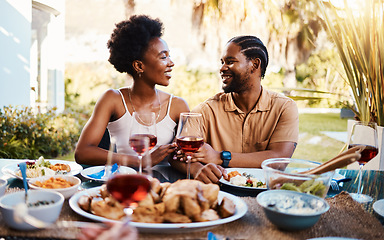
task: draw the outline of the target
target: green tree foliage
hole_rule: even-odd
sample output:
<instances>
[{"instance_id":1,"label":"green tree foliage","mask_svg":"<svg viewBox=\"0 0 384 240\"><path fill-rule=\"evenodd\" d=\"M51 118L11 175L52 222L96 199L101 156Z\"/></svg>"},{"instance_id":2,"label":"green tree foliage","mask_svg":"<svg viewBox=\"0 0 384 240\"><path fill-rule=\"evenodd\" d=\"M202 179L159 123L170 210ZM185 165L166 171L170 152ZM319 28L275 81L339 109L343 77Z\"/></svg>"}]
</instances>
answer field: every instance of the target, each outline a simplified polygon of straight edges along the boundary
<instances>
[{"instance_id":1,"label":"green tree foliage","mask_svg":"<svg viewBox=\"0 0 384 240\"><path fill-rule=\"evenodd\" d=\"M306 105L313 107L327 107L338 108L340 107L351 106L353 103L349 94L348 93L348 83L339 75L342 70L342 65L335 49L325 49L323 50L318 50L311 55L306 63L301 64L296 67L296 77L298 81L298 86L305 89L310 89L320 91L317 93L307 93L307 96L317 96L319 99L306 100ZM305 96L302 93L301 96Z\"/></svg>"},{"instance_id":2,"label":"green tree foliage","mask_svg":"<svg viewBox=\"0 0 384 240\"><path fill-rule=\"evenodd\" d=\"M218 73L212 72L204 72L197 70L188 70L186 66L183 66L174 68L172 77L170 85L167 87L158 87L165 91L173 94L180 97L184 98L192 109L200 103L204 101L215 94L221 90L221 86L219 85L220 81Z\"/></svg>"}]
</instances>

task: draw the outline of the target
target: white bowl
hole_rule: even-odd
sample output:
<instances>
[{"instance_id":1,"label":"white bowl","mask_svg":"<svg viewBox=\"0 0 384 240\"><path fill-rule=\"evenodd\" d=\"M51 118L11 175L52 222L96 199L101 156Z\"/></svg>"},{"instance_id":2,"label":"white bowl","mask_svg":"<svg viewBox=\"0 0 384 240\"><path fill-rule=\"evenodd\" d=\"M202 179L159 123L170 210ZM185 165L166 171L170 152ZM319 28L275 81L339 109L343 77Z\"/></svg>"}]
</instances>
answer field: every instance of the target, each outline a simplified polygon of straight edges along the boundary
<instances>
[{"instance_id":1,"label":"white bowl","mask_svg":"<svg viewBox=\"0 0 384 240\"><path fill-rule=\"evenodd\" d=\"M60 193L52 191L40 190L29 190L28 195L28 203L35 203L39 201L44 201L53 202L48 205L44 205L36 207L28 207L28 214L38 219L47 223L53 223L56 221L60 214L64 200L64 196ZM32 230L36 229L36 228L24 222L20 223L14 220L14 210L15 206L25 201L25 191L19 191L17 192L7 194L0 198L0 210L2 214L2 218L6 219L5 223L10 227L14 229L21 230Z\"/></svg>"},{"instance_id":2,"label":"white bowl","mask_svg":"<svg viewBox=\"0 0 384 240\"><path fill-rule=\"evenodd\" d=\"M54 176L44 176L36 178L30 179L28 182L29 186L31 189L44 190L59 192L60 193L67 199L72 196L72 195L78 191L78 188L81 183L80 179L76 177L68 175L56 175ZM59 188L51 189L47 188L39 187L35 185L36 181L43 182L49 179L52 178L61 178L75 185L72 186L67 188Z\"/></svg>"},{"instance_id":3,"label":"white bowl","mask_svg":"<svg viewBox=\"0 0 384 240\"><path fill-rule=\"evenodd\" d=\"M8 183L7 180L3 179L0 179L0 197L4 195L6 188Z\"/></svg>"},{"instance_id":4,"label":"white bowl","mask_svg":"<svg viewBox=\"0 0 384 240\"><path fill-rule=\"evenodd\" d=\"M284 230L293 231L309 228L317 223L321 215L329 210L330 206L324 199L313 195L286 190L269 190L258 194L257 199L258 204L262 206L268 219L279 228Z\"/></svg>"}]
</instances>

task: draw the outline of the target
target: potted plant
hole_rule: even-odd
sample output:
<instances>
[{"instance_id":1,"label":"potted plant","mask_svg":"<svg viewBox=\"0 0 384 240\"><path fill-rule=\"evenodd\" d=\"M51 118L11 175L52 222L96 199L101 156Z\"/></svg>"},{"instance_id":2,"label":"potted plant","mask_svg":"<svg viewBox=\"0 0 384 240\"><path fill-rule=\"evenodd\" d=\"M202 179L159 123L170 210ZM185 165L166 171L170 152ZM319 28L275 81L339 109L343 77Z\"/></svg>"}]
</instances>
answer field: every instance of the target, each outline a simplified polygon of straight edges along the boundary
<instances>
[{"instance_id":1,"label":"potted plant","mask_svg":"<svg viewBox=\"0 0 384 240\"><path fill-rule=\"evenodd\" d=\"M384 0L367 0L358 2L358 9L354 9L344 0L344 7L338 8L331 4L331 1L326 1L317 0L318 4L328 31L335 44L345 71L345 78L350 86L355 107L353 110L358 120L365 121L376 122L378 126L379 136L379 155L365 166L368 168L375 169L384 169L384 156L382 156L382 163L379 156L384 155L384 150L381 151L383 143L384 109L384 21L383 13L384 11ZM371 168L367 165L371 164Z\"/></svg>"}]
</instances>

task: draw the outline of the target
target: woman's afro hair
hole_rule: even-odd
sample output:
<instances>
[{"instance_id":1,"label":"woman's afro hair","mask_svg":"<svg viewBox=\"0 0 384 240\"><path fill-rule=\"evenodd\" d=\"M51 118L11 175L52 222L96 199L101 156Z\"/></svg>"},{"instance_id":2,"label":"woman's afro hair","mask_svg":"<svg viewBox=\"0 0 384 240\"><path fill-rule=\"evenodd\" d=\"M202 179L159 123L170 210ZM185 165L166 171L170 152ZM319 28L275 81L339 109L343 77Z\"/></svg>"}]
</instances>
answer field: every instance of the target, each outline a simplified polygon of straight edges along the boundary
<instances>
[{"instance_id":1,"label":"woman's afro hair","mask_svg":"<svg viewBox=\"0 0 384 240\"><path fill-rule=\"evenodd\" d=\"M123 21L117 24L107 44L110 53L109 62L114 66L116 70L122 73L125 72L133 76L134 71L132 63L136 60L142 60L143 53L147 50L150 40L161 37L163 33L163 23L158 19L153 19L145 15L133 15L127 21Z\"/></svg>"}]
</instances>

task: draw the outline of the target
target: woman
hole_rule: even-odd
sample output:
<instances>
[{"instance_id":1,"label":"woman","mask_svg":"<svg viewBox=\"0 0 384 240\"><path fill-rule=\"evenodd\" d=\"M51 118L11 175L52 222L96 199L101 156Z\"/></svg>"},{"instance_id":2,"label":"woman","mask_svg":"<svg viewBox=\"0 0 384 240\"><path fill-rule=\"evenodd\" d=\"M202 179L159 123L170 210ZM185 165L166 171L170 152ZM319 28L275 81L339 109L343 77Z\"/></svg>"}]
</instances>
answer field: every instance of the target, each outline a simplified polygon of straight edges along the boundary
<instances>
[{"instance_id":1,"label":"woman","mask_svg":"<svg viewBox=\"0 0 384 240\"><path fill-rule=\"evenodd\" d=\"M108 151L98 147L106 128L108 128L111 138L115 138L117 151L113 154L112 163L119 163L128 157L133 161L132 150L128 144L132 114L136 111L155 111L158 140L158 146L151 154L153 165L159 164L168 154L174 151L175 145L171 143L174 138L176 125L181 112L190 111L187 103L182 99L156 89L156 85L168 86L174 64L170 58L169 49L165 41L161 39L163 28L162 22L158 19L153 19L144 15L134 15L127 21L123 21L117 24L108 43L110 54L109 62L113 65L117 71L131 75L133 79L133 86L119 89L108 89L96 103L93 114L83 129L76 148L75 155L76 163L92 165L102 165L106 163Z\"/></svg>"}]
</instances>

